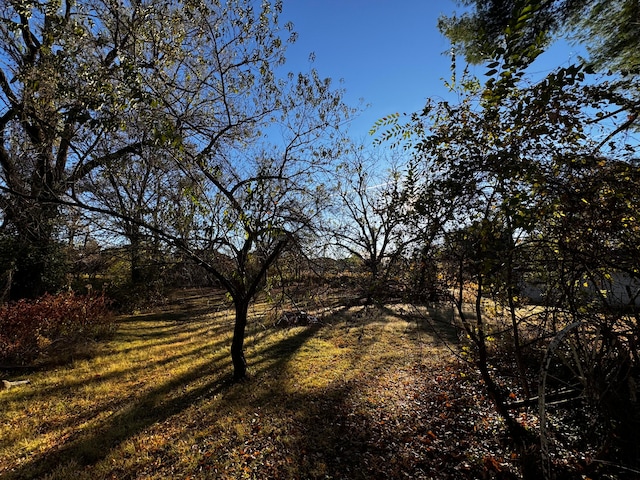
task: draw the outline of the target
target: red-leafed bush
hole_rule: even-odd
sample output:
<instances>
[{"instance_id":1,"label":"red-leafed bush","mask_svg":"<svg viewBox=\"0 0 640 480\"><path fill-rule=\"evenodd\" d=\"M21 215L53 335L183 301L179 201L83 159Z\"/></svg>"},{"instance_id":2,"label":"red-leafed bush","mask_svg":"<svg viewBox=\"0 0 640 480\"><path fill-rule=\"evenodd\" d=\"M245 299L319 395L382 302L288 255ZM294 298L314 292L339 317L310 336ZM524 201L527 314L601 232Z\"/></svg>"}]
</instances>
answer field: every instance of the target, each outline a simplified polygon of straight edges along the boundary
<instances>
[{"instance_id":1,"label":"red-leafed bush","mask_svg":"<svg viewBox=\"0 0 640 480\"><path fill-rule=\"evenodd\" d=\"M46 350L59 343L67 344L87 339L91 339L105 335L113 331L115 327L115 318L109 307L109 301L102 295L79 295L72 292L55 295L47 294L36 300L21 300L0 307L0 361L7 363L27 364L33 361Z\"/></svg>"}]
</instances>

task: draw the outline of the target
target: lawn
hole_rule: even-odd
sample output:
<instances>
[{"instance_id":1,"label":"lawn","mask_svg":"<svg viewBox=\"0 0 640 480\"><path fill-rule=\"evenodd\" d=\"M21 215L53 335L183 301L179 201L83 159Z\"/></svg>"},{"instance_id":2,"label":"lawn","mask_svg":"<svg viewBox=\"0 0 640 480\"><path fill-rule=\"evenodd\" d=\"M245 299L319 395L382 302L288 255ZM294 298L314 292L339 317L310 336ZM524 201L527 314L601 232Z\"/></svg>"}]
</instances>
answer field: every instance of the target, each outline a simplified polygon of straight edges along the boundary
<instances>
[{"instance_id":1,"label":"lawn","mask_svg":"<svg viewBox=\"0 0 640 480\"><path fill-rule=\"evenodd\" d=\"M442 339L456 340L449 330L432 330L428 317L416 319L399 306L380 308L344 307L325 312L320 325L288 327L274 326L263 305L254 306L245 347L251 378L234 384L229 352L233 314L222 293L180 292L165 309L122 318L118 331L110 341L86 346L67 362L19 374L12 370L9 380L29 379L31 383L0 391L0 478L92 479L164 478L263 479L516 478L517 458L500 444L502 428L472 371L448 349Z\"/></svg>"}]
</instances>

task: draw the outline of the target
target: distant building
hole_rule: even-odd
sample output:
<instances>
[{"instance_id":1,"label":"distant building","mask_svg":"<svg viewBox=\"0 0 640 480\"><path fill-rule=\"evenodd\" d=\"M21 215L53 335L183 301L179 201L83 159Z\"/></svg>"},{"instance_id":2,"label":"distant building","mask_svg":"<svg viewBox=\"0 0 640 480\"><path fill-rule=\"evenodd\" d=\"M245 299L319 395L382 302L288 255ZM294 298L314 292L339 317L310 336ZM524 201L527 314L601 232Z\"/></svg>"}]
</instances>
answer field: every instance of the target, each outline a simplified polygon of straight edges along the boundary
<instances>
[{"instance_id":1,"label":"distant building","mask_svg":"<svg viewBox=\"0 0 640 480\"><path fill-rule=\"evenodd\" d=\"M586 300L600 301L604 304L617 307L628 306L640 306L640 278L635 278L624 272L617 272L608 276L610 278L602 277L593 280L585 276L576 281L575 288L583 292ZM551 295L557 296L560 292L556 289L551 289L542 281L529 280L525 282L521 290L521 295L530 299L531 303L538 304L553 303L553 299L547 298Z\"/></svg>"}]
</instances>

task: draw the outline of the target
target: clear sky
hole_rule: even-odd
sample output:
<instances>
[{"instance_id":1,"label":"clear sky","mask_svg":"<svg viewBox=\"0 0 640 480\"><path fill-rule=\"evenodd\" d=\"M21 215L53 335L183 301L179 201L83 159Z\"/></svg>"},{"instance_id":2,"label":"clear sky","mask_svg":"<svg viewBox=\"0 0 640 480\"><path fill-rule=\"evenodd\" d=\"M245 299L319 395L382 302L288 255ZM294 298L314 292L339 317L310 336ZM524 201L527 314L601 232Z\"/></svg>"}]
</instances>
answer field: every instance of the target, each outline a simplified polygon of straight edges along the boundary
<instances>
[{"instance_id":1,"label":"clear sky","mask_svg":"<svg viewBox=\"0 0 640 480\"><path fill-rule=\"evenodd\" d=\"M351 136L362 140L376 120L390 113L408 113L422 109L428 97L443 97L448 94L442 80L450 77L450 57L445 53L449 48L449 41L437 30L437 20L440 15L462 10L451 0L285 0L281 21L292 21L299 36L297 42L288 49L288 70L305 71L309 68L308 58L311 52L315 53L314 66L322 77L330 77L337 83L342 78L347 102L355 106L361 98L369 106L351 125ZM545 70L567 63L576 54L565 44L559 44L535 67Z\"/></svg>"}]
</instances>

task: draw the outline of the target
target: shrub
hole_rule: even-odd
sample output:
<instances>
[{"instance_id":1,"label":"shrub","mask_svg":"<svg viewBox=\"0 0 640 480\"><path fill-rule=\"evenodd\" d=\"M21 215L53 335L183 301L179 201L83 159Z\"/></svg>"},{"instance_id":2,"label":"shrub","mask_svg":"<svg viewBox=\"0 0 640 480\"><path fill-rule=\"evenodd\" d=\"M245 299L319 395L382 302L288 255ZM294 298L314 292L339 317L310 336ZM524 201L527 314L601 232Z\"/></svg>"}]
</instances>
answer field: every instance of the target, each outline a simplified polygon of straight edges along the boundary
<instances>
[{"instance_id":1,"label":"shrub","mask_svg":"<svg viewBox=\"0 0 640 480\"><path fill-rule=\"evenodd\" d=\"M115 318L109 307L109 302L104 295L80 295L71 292L55 295L46 294L35 300L20 300L0 307L0 361L21 364L27 364L34 361L46 350L61 342L66 344L79 342L86 339L93 339L111 333L115 328Z\"/></svg>"}]
</instances>

